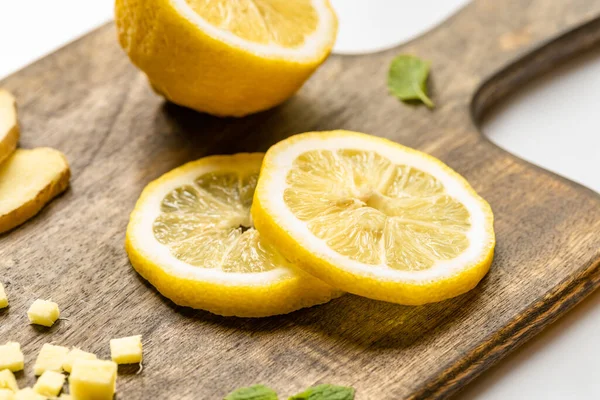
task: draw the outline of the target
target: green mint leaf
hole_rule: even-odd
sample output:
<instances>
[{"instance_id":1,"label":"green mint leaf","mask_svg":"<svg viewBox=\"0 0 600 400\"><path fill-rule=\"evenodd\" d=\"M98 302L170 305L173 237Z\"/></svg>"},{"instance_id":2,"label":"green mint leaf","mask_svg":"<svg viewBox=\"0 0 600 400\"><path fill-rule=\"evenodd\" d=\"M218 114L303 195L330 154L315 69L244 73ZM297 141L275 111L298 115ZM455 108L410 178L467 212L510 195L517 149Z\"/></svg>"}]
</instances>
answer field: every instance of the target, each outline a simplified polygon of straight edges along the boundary
<instances>
[{"instance_id":1,"label":"green mint leaf","mask_svg":"<svg viewBox=\"0 0 600 400\"><path fill-rule=\"evenodd\" d=\"M404 102L409 101L420 101L430 108L435 107L432 101L427 94L427 80L430 68L430 63L411 55L399 55L392 60L388 75L388 87L390 92Z\"/></svg>"},{"instance_id":2,"label":"green mint leaf","mask_svg":"<svg viewBox=\"0 0 600 400\"><path fill-rule=\"evenodd\" d=\"M254 386L242 388L236 390L227 395L223 400L278 400L276 392L269 388L263 385L254 385Z\"/></svg>"},{"instance_id":3,"label":"green mint leaf","mask_svg":"<svg viewBox=\"0 0 600 400\"><path fill-rule=\"evenodd\" d=\"M296 395L289 398L289 400L353 400L355 396L355 389L348 387L323 384L308 389L304 392Z\"/></svg>"}]
</instances>

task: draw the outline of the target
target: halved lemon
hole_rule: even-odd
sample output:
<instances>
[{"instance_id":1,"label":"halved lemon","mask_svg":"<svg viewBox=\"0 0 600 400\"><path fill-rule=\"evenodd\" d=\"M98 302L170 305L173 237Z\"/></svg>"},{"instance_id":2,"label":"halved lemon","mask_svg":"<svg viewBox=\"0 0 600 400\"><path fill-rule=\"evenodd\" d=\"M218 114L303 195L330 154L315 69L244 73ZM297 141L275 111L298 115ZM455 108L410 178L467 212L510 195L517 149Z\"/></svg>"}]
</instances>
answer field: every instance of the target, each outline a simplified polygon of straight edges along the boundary
<instances>
[{"instance_id":1,"label":"halved lemon","mask_svg":"<svg viewBox=\"0 0 600 400\"><path fill-rule=\"evenodd\" d=\"M465 179L434 157L381 138L355 132L331 131L296 135L273 146L266 154L255 194L252 214L257 230L287 258L311 274L336 287L361 296L408 305L416 305L439 301L459 295L475 287L488 270L492 261L495 243L492 209L471 187Z\"/></svg>"},{"instance_id":2,"label":"halved lemon","mask_svg":"<svg viewBox=\"0 0 600 400\"><path fill-rule=\"evenodd\" d=\"M252 225L250 209L263 155L255 153L226 156L211 156L184 165L169 172L151 183L145 188L132 213L126 236L126 248L133 267L165 296L177 304L205 310L225 316L258 317L287 313L302 308L324 303L342 293L291 265L269 244L264 242Z\"/></svg>"},{"instance_id":3,"label":"halved lemon","mask_svg":"<svg viewBox=\"0 0 600 400\"><path fill-rule=\"evenodd\" d=\"M155 91L175 103L208 113L224 116L241 116L270 108L282 102L295 93L312 73L328 56L334 44L337 32L337 20L328 0L116 0L115 17L120 43L134 64L147 75Z\"/></svg>"}]
</instances>

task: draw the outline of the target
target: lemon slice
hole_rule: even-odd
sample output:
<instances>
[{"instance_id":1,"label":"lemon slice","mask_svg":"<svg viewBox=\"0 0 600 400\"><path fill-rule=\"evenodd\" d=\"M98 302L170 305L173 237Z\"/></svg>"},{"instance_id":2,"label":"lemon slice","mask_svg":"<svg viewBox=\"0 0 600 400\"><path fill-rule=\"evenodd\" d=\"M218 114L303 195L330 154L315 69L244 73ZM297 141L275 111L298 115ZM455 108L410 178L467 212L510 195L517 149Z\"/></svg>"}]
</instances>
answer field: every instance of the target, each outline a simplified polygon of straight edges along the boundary
<instances>
[{"instance_id":1,"label":"lemon slice","mask_svg":"<svg viewBox=\"0 0 600 400\"><path fill-rule=\"evenodd\" d=\"M16 148L19 137L19 132L15 99L8 91L0 89L0 163L11 155Z\"/></svg>"},{"instance_id":2,"label":"lemon slice","mask_svg":"<svg viewBox=\"0 0 600 400\"><path fill-rule=\"evenodd\" d=\"M115 17L120 42L134 64L146 73L153 89L172 102L201 111L223 116L241 116L270 108L282 102L294 94L312 73L328 56L334 44L337 32L337 19L328 0L144 0L116 0Z\"/></svg>"},{"instance_id":3,"label":"lemon slice","mask_svg":"<svg viewBox=\"0 0 600 400\"><path fill-rule=\"evenodd\" d=\"M342 293L291 265L269 244L265 243L252 225L250 209L263 155L255 153L207 157L172 170L147 186L144 190L131 215L126 237L126 248L134 268L163 294L177 304L202 309L224 316L259 317L285 313L326 302Z\"/></svg>"},{"instance_id":4,"label":"lemon slice","mask_svg":"<svg viewBox=\"0 0 600 400\"><path fill-rule=\"evenodd\" d=\"M387 140L355 132L334 131L300 134L274 145L266 154L257 188L252 213L257 230L288 259L318 278L345 291L375 299L409 305L416 305L443 300L463 293L473 288L487 272L492 261L495 242L492 211L489 206L469 185L467 181L440 161L428 155Z\"/></svg>"}]
</instances>

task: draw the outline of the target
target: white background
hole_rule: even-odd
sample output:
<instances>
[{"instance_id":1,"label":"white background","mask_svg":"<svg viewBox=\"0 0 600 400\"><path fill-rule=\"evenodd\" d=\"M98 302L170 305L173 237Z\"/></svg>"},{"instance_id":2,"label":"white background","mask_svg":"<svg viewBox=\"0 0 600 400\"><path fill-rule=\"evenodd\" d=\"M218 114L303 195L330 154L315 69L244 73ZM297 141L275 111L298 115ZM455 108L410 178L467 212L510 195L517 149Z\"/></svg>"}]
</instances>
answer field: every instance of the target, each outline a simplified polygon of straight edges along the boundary
<instances>
[{"instance_id":1,"label":"white background","mask_svg":"<svg viewBox=\"0 0 600 400\"><path fill-rule=\"evenodd\" d=\"M600 192L600 50L575 60L526 88L497 110L484 126L484 132L496 143L515 154L572 179ZM458 397L464 399L558 399L583 399L600 398L600 384L598 362L600 355L600 294L596 293L562 319L468 386ZM112 15L113 0L19 0L15 1L1 0L0 5L0 79L110 19ZM341 18L340 33L337 52L352 53L391 47L399 40L411 39L451 12L467 0L425 0L419 1L391 0L332 0Z\"/></svg>"}]
</instances>

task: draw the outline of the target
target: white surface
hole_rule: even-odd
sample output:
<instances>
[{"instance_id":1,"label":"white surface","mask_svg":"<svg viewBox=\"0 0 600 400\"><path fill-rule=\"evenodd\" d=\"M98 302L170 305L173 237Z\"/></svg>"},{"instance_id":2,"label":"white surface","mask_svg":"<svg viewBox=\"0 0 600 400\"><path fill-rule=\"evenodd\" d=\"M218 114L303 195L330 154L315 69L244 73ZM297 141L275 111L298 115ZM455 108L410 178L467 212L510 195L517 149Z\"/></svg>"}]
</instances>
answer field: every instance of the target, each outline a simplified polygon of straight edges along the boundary
<instances>
[{"instance_id":1,"label":"white surface","mask_svg":"<svg viewBox=\"0 0 600 400\"><path fill-rule=\"evenodd\" d=\"M56 0L52 1L36 0L0 0L0 78L15 71L71 41L112 18L113 8L113 0Z\"/></svg>"},{"instance_id":2,"label":"white surface","mask_svg":"<svg viewBox=\"0 0 600 400\"><path fill-rule=\"evenodd\" d=\"M513 153L600 191L600 53L597 52L573 63L548 78L529 87L520 95L511 99L485 126L485 130L492 140ZM597 363L600 355L600 343L597 339L600 328L600 293L596 293L573 311L466 388L458 397L462 399L545 399L580 399L597 398L600 391ZM2 0L0 6L0 77L5 76L109 19L112 13L112 0L57 0L51 3L38 0ZM429 28L428 13L437 6L443 7L452 0L407 1L402 13L375 10L358 13L345 9L346 5L365 3L368 1L334 0L340 15L350 21L363 15L373 19L367 24L342 21L340 48L352 51L348 43L357 45L357 50L385 48L397 40L394 24L400 25L399 20L390 16L396 14L403 18L401 30L406 39ZM359 31L367 26L378 28L368 35L374 42L365 43L357 40L344 43L345 31ZM388 6L391 2L368 0L371 6Z\"/></svg>"},{"instance_id":3,"label":"white surface","mask_svg":"<svg viewBox=\"0 0 600 400\"><path fill-rule=\"evenodd\" d=\"M368 53L387 49L409 40L427 31L469 2L467 0L330 0L338 15L340 21L338 37L333 52L340 54L355 54Z\"/></svg>"},{"instance_id":4,"label":"white surface","mask_svg":"<svg viewBox=\"0 0 600 400\"><path fill-rule=\"evenodd\" d=\"M600 50L580 56L534 82L495 110L494 114L486 122L485 131L490 139L502 147L521 157L587 186L600 193L600 93Z\"/></svg>"}]
</instances>

